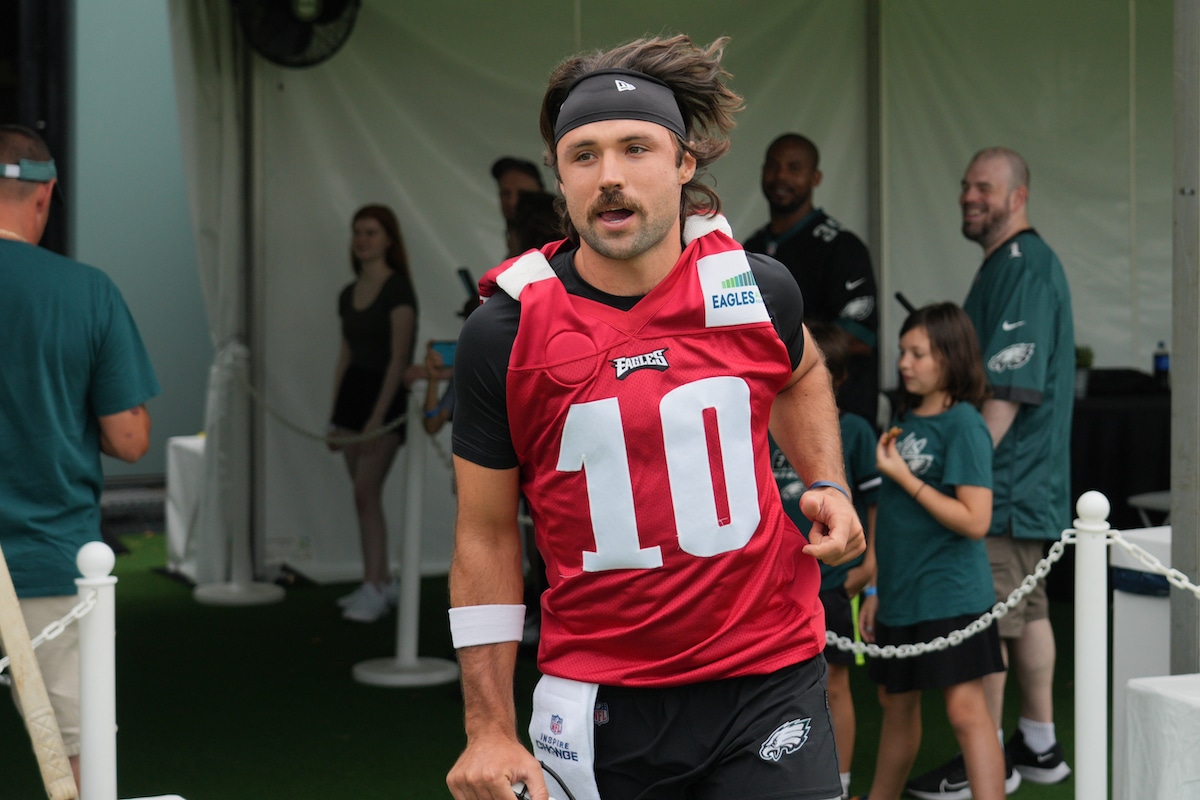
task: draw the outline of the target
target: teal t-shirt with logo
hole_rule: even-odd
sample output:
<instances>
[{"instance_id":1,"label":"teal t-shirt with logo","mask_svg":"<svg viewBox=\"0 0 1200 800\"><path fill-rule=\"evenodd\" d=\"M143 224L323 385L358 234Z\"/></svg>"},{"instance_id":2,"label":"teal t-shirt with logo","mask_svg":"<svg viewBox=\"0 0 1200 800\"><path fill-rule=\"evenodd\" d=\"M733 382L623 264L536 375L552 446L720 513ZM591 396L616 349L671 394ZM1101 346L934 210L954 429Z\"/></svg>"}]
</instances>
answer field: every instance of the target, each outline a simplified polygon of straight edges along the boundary
<instances>
[{"instance_id":1,"label":"teal t-shirt with logo","mask_svg":"<svg viewBox=\"0 0 1200 800\"><path fill-rule=\"evenodd\" d=\"M994 398L1019 403L1019 410L1010 429L994 448L994 510L990 535L1010 534L1019 539L1058 539L1071 522L1070 473L1070 444L1074 397L1075 353L1073 319L1069 289L1061 262L1042 238L1028 229L999 246L982 264L963 306L975 327Z\"/></svg>"},{"instance_id":2,"label":"teal t-shirt with logo","mask_svg":"<svg viewBox=\"0 0 1200 800\"><path fill-rule=\"evenodd\" d=\"M879 602L878 618L887 625L897 626L987 611L995 602L992 575L984 541L965 537L942 526L897 483L884 476L880 490L876 526L877 581ZM959 403L935 416L918 416L910 412L892 424L903 429L895 444L911 471L929 486L922 491L937 491L953 496L956 486L992 486L992 440L981 414L969 404Z\"/></svg>"},{"instance_id":3,"label":"teal t-shirt with logo","mask_svg":"<svg viewBox=\"0 0 1200 800\"><path fill-rule=\"evenodd\" d=\"M0 349L0 535L0 542L19 597L75 595L76 555L84 543L100 539L99 500L103 484L99 445L99 418L139 406L159 392L159 385L133 320L115 284L100 271L29 244L0 239L0 318L3 322L3 345Z\"/></svg>"}]
</instances>

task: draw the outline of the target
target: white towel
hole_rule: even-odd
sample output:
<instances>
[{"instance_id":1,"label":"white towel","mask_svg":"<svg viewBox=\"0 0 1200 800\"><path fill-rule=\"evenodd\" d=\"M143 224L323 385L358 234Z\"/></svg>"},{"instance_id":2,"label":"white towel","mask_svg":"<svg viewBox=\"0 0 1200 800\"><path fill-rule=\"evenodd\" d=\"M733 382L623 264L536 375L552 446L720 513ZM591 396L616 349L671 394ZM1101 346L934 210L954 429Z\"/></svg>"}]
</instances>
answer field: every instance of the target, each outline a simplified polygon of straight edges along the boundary
<instances>
[{"instance_id":1,"label":"white towel","mask_svg":"<svg viewBox=\"0 0 1200 800\"><path fill-rule=\"evenodd\" d=\"M578 800L600 800L594 772L594 753L595 733L594 712L598 686L546 675L540 679L534 691L533 708L529 729L534 755L561 779L561 784ZM551 795L557 798L567 797L565 792L559 792L559 781L544 770L544 776Z\"/></svg>"}]
</instances>

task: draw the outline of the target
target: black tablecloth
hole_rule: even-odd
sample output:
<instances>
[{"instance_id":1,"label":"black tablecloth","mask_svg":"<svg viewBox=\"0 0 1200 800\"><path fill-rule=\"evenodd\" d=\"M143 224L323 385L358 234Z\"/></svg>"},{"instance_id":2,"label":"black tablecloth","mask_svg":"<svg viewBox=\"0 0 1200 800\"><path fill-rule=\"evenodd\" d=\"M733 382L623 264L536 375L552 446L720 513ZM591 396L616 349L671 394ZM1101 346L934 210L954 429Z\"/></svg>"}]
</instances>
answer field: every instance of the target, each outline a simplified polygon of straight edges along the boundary
<instances>
[{"instance_id":1,"label":"black tablecloth","mask_svg":"<svg viewBox=\"0 0 1200 800\"><path fill-rule=\"evenodd\" d=\"M1162 393L1087 398L1076 401L1071 442L1072 503L1085 491L1093 489L1103 492L1109 499L1111 507L1109 522L1113 528L1123 529L1143 526L1139 514L1125 502L1133 494L1170 489L1170 394Z\"/></svg>"},{"instance_id":2,"label":"black tablecloth","mask_svg":"<svg viewBox=\"0 0 1200 800\"><path fill-rule=\"evenodd\" d=\"M1071 445L1071 484L1072 520L1075 514L1074 504L1082 493L1092 489L1104 493L1110 503L1109 523L1115 529L1143 527L1140 516L1125 500L1133 494L1170 489L1170 395L1142 382L1133 384L1138 393L1091 396L1075 401ZM1056 599L1071 601L1073 596L1074 574L1074 551L1068 546L1061 562L1051 572L1047 582L1047 592Z\"/></svg>"}]
</instances>

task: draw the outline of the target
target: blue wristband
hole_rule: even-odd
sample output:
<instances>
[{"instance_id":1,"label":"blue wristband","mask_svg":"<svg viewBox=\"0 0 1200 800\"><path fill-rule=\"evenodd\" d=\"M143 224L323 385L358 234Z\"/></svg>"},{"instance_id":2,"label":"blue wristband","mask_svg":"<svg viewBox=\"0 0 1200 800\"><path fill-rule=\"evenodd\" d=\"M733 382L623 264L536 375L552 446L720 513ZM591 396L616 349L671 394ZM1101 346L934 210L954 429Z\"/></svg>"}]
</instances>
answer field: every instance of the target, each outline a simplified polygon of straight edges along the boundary
<instances>
[{"instance_id":1,"label":"blue wristband","mask_svg":"<svg viewBox=\"0 0 1200 800\"><path fill-rule=\"evenodd\" d=\"M834 482L821 480L813 483L808 486L809 490L828 487L833 488L845 495L848 500L852 500L848 491L840 485Z\"/></svg>"},{"instance_id":2,"label":"blue wristband","mask_svg":"<svg viewBox=\"0 0 1200 800\"><path fill-rule=\"evenodd\" d=\"M877 595L877 587L869 585L862 590L862 594L866 597L871 597Z\"/></svg>"}]
</instances>

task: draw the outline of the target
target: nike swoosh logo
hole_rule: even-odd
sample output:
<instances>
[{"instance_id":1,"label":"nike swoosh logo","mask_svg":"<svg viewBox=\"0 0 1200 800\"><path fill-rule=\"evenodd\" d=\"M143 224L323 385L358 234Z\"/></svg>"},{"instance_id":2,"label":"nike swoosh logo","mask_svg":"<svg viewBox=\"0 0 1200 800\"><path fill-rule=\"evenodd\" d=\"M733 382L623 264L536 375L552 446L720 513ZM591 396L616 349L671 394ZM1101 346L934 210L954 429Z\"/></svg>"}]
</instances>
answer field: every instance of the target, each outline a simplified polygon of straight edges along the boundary
<instances>
[{"instance_id":1,"label":"nike swoosh logo","mask_svg":"<svg viewBox=\"0 0 1200 800\"><path fill-rule=\"evenodd\" d=\"M1055 753L1052 751L1047 751L1049 752L1039 754L1035 757L1039 763L1043 763L1052 759L1055 757Z\"/></svg>"},{"instance_id":2,"label":"nike swoosh logo","mask_svg":"<svg viewBox=\"0 0 1200 800\"><path fill-rule=\"evenodd\" d=\"M948 794L949 793L956 792L969 787L969 781L955 782L951 782L947 779L943 779L941 783L942 793Z\"/></svg>"},{"instance_id":3,"label":"nike swoosh logo","mask_svg":"<svg viewBox=\"0 0 1200 800\"><path fill-rule=\"evenodd\" d=\"M1024 320L1011 323L1003 320L1001 328L1005 331L1011 331L1026 324Z\"/></svg>"},{"instance_id":4,"label":"nike swoosh logo","mask_svg":"<svg viewBox=\"0 0 1200 800\"><path fill-rule=\"evenodd\" d=\"M851 291L861 285L865 282L865 277L854 281L847 281L845 284L845 288L847 291Z\"/></svg>"}]
</instances>

